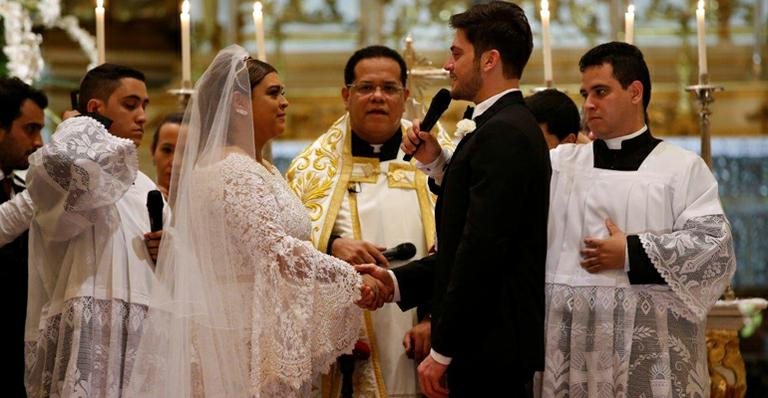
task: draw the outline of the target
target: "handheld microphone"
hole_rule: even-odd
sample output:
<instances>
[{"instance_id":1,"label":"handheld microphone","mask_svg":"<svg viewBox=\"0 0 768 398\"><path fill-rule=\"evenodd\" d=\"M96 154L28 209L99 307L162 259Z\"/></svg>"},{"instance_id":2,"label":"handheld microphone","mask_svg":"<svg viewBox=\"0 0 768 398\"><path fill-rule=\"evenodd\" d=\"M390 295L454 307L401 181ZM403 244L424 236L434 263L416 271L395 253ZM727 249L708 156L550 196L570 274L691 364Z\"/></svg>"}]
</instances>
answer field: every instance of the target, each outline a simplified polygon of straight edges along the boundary
<instances>
[{"instance_id":1,"label":"handheld microphone","mask_svg":"<svg viewBox=\"0 0 768 398\"><path fill-rule=\"evenodd\" d=\"M451 101L451 95L448 89L443 88L435 95L430 104L429 108L420 125L420 130L427 133L437 122L441 116L447 109ZM407 162L411 160L413 154L405 154L403 160Z\"/></svg>"},{"instance_id":2,"label":"handheld microphone","mask_svg":"<svg viewBox=\"0 0 768 398\"><path fill-rule=\"evenodd\" d=\"M151 229L151 233L152 232L158 231L163 229L163 214L162 214L164 205L163 200L162 193L157 190L153 190L148 192L147 197L147 207L149 215Z\"/></svg>"},{"instance_id":3,"label":"handheld microphone","mask_svg":"<svg viewBox=\"0 0 768 398\"><path fill-rule=\"evenodd\" d=\"M413 244L409 242L399 244L392 248L386 250L381 254L390 261L395 260L407 260L413 257L416 253L416 248Z\"/></svg>"}]
</instances>

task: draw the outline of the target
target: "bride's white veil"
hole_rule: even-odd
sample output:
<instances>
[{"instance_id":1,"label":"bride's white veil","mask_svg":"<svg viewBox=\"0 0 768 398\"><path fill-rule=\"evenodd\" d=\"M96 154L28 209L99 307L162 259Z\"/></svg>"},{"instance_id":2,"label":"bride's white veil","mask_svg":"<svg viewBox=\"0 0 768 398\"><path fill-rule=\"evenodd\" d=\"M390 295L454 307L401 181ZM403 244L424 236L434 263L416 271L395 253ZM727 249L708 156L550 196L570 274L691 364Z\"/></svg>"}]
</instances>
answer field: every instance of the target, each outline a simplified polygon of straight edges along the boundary
<instances>
[{"instance_id":1,"label":"bride's white veil","mask_svg":"<svg viewBox=\"0 0 768 398\"><path fill-rule=\"evenodd\" d=\"M249 376L251 356L249 343L253 328L253 270L242 266L228 249L230 240L237 239L227 228L220 198L223 181L216 181L216 173L211 172L229 153L238 152L254 159L255 151L249 74L246 66L247 52L239 46L230 46L219 53L198 81L186 111L175 154L169 200L173 213L172 221L165 228L156 270L157 282L153 289L148 318L144 320L143 335L135 360L126 394L132 396L173 397L205 396L210 397L242 397L250 395L252 380Z\"/></svg>"},{"instance_id":2,"label":"bride's white veil","mask_svg":"<svg viewBox=\"0 0 768 398\"><path fill-rule=\"evenodd\" d=\"M348 264L317 251L308 240L310 223L303 206L284 183L268 171L256 161L251 86L274 68L249 58L241 47L231 46L221 51L198 81L181 127L174 161L169 200L174 216L164 231L148 315L144 321L141 342L135 356L126 395L157 397L246 397L305 396L310 393L311 379L325 371L340 353L351 351L359 331L361 315L353 303L360 298L360 276ZM306 237L290 235L281 223L306 224ZM288 194L279 203L277 192Z\"/></svg>"}]
</instances>

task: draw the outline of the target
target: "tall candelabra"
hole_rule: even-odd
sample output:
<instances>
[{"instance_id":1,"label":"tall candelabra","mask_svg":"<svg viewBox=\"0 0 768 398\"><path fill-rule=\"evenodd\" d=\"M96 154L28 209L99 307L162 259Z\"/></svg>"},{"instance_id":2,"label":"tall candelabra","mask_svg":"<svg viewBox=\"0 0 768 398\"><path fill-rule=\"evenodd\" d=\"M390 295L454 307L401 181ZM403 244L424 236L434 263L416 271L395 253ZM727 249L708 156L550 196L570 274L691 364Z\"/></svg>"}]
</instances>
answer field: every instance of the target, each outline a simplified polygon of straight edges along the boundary
<instances>
[{"instance_id":1,"label":"tall candelabra","mask_svg":"<svg viewBox=\"0 0 768 398\"><path fill-rule=\"evenodd\" d=\"M181 88L171 89L167 91L170 94L177 96L179 107L182 111L184 111L195 89L191 88L191 82L184 82Z\"/></svg>"},{"instance_id":2,"label":"tall candelabra","mask_svg":"<svg viewBox=\"0 0 768 398\"><path fill-rule=\"evenodd\" d=\"M695 85L687 86L686 91L693 93L697 98L699 105L699 123L701 139L701 156L709 168L712 169L712 159L710 126L710 122L709 118L711 114L710 104L714 102L714 92L724 91L724 87L707 83L707 76L702 76L702 83ZM736 296L730 283L726 289L724 296L726 300L735 300Z\"/></svg>"},{"instance_id":3,"label":"tall candelabra","mask_svg":"<svg viewBox=\"0 0 768 398\"><path fill-rule=\"evenodd\" d=\"M694 93L699 102L699 123L701 138L701 156L710 169L712 168L711 147L710 122L709 118L711 114L710 105L714 100L714 92L724 91L724 87L707 83L687 86L686 91ZM701 80L706 81L706 79Z\"/></svg>"}]
</instances>

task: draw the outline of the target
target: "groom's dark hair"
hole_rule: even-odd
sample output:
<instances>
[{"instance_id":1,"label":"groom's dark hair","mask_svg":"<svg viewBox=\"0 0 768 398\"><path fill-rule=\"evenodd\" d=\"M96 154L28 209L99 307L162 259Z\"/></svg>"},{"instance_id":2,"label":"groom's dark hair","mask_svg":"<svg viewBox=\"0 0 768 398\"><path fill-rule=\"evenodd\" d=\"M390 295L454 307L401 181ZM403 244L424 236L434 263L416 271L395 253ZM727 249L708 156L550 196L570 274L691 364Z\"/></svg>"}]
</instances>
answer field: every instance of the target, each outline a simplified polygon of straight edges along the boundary
<instances>
[{"instance_id":1,"label":"groom's dark hair","mask_svg":"<svg viewBox=\"0 0 768 398\"><path fill-rule=\"evenodd\" d=\"M503 68L503 74L505 78L520 78L533 50L533 40L529 22L523 10L518 5L502 1L493 1L483 4L476 4L464 12L450 16L450 27L462 30L473 47L476 61L478 61L481 54L490 50L497 50L501 57Z\"/></svg>"}]
</instances>

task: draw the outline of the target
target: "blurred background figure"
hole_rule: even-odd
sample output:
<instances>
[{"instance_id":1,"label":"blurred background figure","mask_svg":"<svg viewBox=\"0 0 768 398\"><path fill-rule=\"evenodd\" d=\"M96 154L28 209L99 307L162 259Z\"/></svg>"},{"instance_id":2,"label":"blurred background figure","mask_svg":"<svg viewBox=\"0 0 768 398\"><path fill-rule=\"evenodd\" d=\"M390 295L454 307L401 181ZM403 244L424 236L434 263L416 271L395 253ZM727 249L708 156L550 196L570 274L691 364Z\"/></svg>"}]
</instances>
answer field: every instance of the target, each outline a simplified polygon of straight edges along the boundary
<instances>
[{"instance_id":1,"label":"blurred background figure","mask_svg":"<svg viewBox=\"0 0 768 398\"><path fill-rule=\"evenodd\" d=\"M171 173L176 145L177 140L183 117L183 113L178 112L168 114L164 117L155 131L152 139L152 143L150 148L153 162L156 168L157 177L156 182L158 188L167 199L171 178Z\"/></svg>"},{"instance_id":2,"label":"blurred background figure","mask_svg":"<svg viewBox=\"0 0 768 398\"><path fill-rule=\"evenodd\" d=\"M539 124L549 148L552 149L560 144L567 143L583 143L589 141L587 137L579 134L581 127L579 111L573 100L564 93L556 89L547 89L536 93L526 98L525 101Z\"/></svg>"},{"instance_id":3,"label":"blurred background figure","mask_svg":"<svg viewBox=\"0 0 768 398\"><path fill-rule=\"evenodd\" d=\"M17 78L4 78L0 79L0 203L10 202L12 198L19 196L10 207L3 205L0 215L0 276L6 285L1 296L6 308L5 315L6 323L5 330L10 333L1 353L11 370L3 372L2 383L4 391L11 396L25 396L24 383L24 333L26 313L27 283L28 235L25 231L29 224L26 220L31 216L31 204L22 198L25 187L23 181L14 175L14 170L25 170L29 167L28 156L42 146L41 130L44 124L44 110L48 104L48 99L44 93L33 88Z\"/></svg>"}]
</instances>

